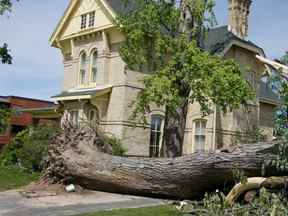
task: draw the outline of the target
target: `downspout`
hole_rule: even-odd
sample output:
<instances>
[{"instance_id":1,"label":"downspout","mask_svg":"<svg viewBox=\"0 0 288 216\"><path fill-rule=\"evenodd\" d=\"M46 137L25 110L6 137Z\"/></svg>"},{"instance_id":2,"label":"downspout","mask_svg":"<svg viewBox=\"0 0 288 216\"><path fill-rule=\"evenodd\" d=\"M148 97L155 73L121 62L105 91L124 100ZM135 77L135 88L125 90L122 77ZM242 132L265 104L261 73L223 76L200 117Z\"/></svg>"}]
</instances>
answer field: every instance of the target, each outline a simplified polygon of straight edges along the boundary
<instances>
[{"instance_id":1,"label":"downspout","mask_svg":"<svg viewBox=\"0 0 288 216\"><path fill-rule=\"evenodd\" d=\"M213 136L212 140L213 138L212 145L212 150L213 152L216 151L216 129L217 123L216 125L217 121L216 123L217 119L217 115L216 117L217 113L217 108L215 103L214 107L213 122L214 126L213 124Z\"/></svg>"}]
</instances>

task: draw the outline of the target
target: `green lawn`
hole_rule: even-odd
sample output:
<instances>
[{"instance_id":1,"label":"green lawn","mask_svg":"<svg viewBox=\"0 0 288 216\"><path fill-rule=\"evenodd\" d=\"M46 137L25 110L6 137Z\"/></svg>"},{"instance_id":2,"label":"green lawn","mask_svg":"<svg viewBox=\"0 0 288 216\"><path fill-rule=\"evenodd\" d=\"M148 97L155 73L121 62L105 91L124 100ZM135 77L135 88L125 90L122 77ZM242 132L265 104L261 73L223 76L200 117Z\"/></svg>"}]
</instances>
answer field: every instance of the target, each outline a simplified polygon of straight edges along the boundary
<instances>
[{"instance_id":1,"label":"green lawn","mask_svg":"<svg viewBox=\"0 0 288 216\"><path fill-rule=\"evenodd\" d=\"M146 208L130 209L115 210L111 211L106 211L89 214L81 215L79 216L181 216L181 214L175 209L169 206L163 206L159 207L150 207Z\"/></svg>"},{"instance_id":2,"label":"green lawn","mask_svg":"<svg viewBox=\"0 0 288 216\"><path fill-rule=\"evenodd\" d=\"M0 191L4 191L14 189L16 189L22 186L24 186L28 184L33 181L37 180L38 177L39 179L39 174L36 173L32 174L26 173L16 168L8 167L10 168L2 167L0 165Z\"/></svg>"}]
</instances>

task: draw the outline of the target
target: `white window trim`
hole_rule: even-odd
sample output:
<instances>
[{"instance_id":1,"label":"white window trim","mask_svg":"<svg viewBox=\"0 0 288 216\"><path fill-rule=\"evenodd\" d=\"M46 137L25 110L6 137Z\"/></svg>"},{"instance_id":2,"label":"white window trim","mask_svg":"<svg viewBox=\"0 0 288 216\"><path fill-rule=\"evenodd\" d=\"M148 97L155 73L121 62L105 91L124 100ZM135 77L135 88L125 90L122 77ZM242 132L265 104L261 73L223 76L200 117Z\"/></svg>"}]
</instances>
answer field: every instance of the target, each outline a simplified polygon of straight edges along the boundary
<instances>
[{"instance_id":1,"label":"white window trim","mask_svg":"<svg viewBox=\"0 0 288 216\"><path fill-rule=\"evenodd\" d=\"M95 85L97 83L98 69L98 51L97 49L93 49L90 53L90 73L89 77L90 83ZM94 54L95 52L97 56L96 61L96 66L95 64L96 70L96 74L95 81L93 81L93 68L94 64L93 66L94 61L93 63L94 58Z\"/></svg>"},{"instance_id":2,"label":"white window trim","mask_svg":"<svg viewBox=\"0 0 288 216\"><path fill-rule=\"evenodd\" d=\"M69 110L69 119L70 123L74 126L79 127L80 123L80 111L76 109L71 109L73 110ZM73 118L72 113L76 113L77 112L78 117L77 118L77 122L78 123L74 124L76 122L73 122Z\"/></svg>"},{"instance_id":3,"label":"white window trim","mask_svg":"<svg viewBox=\"0 0 288 216\"><path fill-rule=\"evenodd\" d=\"M80 29L83 30L87 29L87 20L89 20L89 17L87 13L83 14L80 16ZM85 20L85 24L84 22Z\"/></svg>"},{"instance_id":4,"label":"white window trim","mask_svg":"<svg viewBox=\"0 0 288 216\"><path fill-rule=\"evenodd\" d=\"M91 11L80 15L80 29L83 30L84 30L95 27L95 21L96 15L96 11ZM91 20L93 16L93 24L90 23L92 23ZM85 24L84 22L85 20Z\"/></svg>"},{"instance_id":5,"label":"white window trim","mask_svg":"<svg viewBox=\"0 0 288 216\"><path fill-rule=\"evenodd\" d=\"M150 151L151 147L155 148L154 144L153 147L151 144L151 134L153 133L157 133L161 132L160 133L158 148L158 153L157 157L160 157L162 146L163 137L164 125L164 117L160 115L156 114L152 114L154 115L151 115L150 132L150 136L149 149L149 156L152 157L152 154L151 156ZM153 117L157 117L160 118L161 121L160 130L159 132L157 129L152 129L152 125Z\"/></svg>"},{"instance_id":6,"label":"white window trim","mask_svg":"<svg viewBox=\"0 0 288 216\"><path fill-rule=\"evenodd\" d=\"M205 136L204 150L205 152L207 149L207 120L205 119L197 119L193 120L193 143L192 141L193 145L193 152L197 152L196 145L196 136L200 136ZM203 129L202 126L203 122L205 123L205 127L204 132L202 135L200 132L200 135L198 134L196 134L196 123L199 122L200 122L200 126L201 130Z\"/></svg>"},{"instance_id":7,"label":"white window trim","mask_svg":"<svg viewBox=\"0 0 288 216\"><path fill-rule=\"evenodd\" d=\"M86 82L85 84L86 79L85 81L87 74L87 55L85 51L83 51L80 53L79 60L79 64L78 79L78 86L85 86ZM82 56L85 55L84 65L84 69L83 69L82 60ZM82 72L84 70L84 75L83 84L82 81Z\"/></svg>"},{"instance_id":8,"label":"white window trim","mask_svg":"<svg viewBox=\"0 0 288 216\"><path fill-rule=\"evenodd\" d=\"M95 26L95 23L96 11L92 11L88 13L88 18L89 16L88 23L88 28L91 28ZM91 22L92 20L92 16L93 18L93 22Z\"/></svg>"}]
</instances>

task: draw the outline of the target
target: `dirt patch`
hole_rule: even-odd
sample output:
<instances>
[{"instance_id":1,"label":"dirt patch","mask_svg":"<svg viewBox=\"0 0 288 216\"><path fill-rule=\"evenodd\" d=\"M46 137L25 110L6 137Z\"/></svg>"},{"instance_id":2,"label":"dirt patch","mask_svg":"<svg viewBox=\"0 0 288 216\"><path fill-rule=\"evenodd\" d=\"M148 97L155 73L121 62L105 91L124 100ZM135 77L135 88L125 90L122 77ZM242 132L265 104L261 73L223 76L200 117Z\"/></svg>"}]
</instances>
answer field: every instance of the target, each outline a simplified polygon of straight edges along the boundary
<instances>
[{"instance_id":1,"label":"dirt patch","mask_svg":"<svg viewBox=\"0 0 288 216\"><path fill-rule=\"evenodd\" d=\"M86 190L81 187L82 186L75 185L75 191L68 193L67 193L65 189L66 185L60 184L49 184L45 182L34 182L20 189L20 194L26 198L36 198L52 196L66 195L70 194L79 195L87 195L95 193L92 191Z\"/></svg>"}]
</instances>

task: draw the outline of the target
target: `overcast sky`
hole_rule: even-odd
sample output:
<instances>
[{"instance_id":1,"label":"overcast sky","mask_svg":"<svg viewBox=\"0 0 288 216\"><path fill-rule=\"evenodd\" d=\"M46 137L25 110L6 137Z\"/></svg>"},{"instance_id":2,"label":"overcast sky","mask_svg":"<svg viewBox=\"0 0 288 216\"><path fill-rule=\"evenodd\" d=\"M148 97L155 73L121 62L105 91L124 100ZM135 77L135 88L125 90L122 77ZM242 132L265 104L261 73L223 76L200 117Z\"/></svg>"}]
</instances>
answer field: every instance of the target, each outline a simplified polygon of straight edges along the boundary
<instances>
[{"instance_id":1,"label":"overcast sky","mask_svg":"<svg viewBox=\"0 0 288 216\"><path fill-rule=\"evenodd\" d=\"M14 57L13 65L0 65L0 95L13 95L43 99L47 99L61 91L63 73L62 58L58 50L49 46L48 40L68 4L69 0L50 0L46 1L32 0L22 0L18 3L15 3L13 10L9 17L5 16L0 17L0 45L7 41ZM249 39L265 49L266 55L272 58L276 58L284 54L285 50L288 50L288 0L254 0L252 11L250 18ZM227 23L228 17L227 0L216 0L216 13L219 26Z\"/></svg>"}]
</instances>

